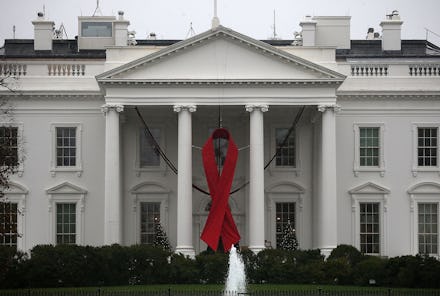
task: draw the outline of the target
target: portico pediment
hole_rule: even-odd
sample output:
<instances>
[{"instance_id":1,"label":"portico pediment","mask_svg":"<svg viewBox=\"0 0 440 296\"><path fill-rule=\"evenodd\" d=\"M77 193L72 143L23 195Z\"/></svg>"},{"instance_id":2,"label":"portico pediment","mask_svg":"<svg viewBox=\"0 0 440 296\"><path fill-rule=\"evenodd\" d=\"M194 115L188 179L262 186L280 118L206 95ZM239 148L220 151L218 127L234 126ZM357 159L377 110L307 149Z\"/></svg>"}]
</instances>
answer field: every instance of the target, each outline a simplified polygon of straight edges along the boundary
<instances>
[{"instance_id":1,"label":"portico pediment","mask_svg":"<svg viewBox=\"0 0 440 296\"><path fill-rule=\"evenodd\" d=\"M221 26L185 40L106 72L96 77L99 83L131 83L135 84L143 83L178 82L184 83L201 82L208 83L228 82L297 83L327 83L331 82L340 83L344 80L345 76L334 71L276 48L270 45Z\"/></svg>"}]
</instances>

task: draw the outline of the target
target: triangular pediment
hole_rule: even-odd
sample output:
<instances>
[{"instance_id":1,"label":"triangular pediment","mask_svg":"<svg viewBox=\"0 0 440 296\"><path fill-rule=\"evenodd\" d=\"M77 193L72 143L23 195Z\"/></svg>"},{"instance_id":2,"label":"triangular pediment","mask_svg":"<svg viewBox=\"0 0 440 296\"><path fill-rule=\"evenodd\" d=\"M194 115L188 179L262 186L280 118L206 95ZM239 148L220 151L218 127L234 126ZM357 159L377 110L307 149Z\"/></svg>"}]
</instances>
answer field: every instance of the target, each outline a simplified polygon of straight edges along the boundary
<instances>
[{"instance_id":1,"label":"triangular pediment","mask_svg":"<svg viewBox=\"0 0 440 296\"><path fill-rule=\"evenodd\" d=\"M87 190L84 189L67 181L60 184L50 188L45 191L49 194L83 194L87 193Z\"/></svg>"},{"instance_id":2,"label":"triangular pediment","mask_svg":"<svg viewBox=\"0 0 440 296\"><path fill-rule=\"evenodd\" d=\"M390 190L389 189L371 182L367 182L367 183L361 185L354 188L349 191L350 194L389 194L390 192Z\"/></svg>"},{"instance_id":3,"label":"triangular pediment","mask_svg":"<svg viewBox=\"0 0 440 296\"><path fill-rule=\"evenodd\" d=\"M251 38L224 27L219 27L172 45L152 54L150 54L97 76L97 80L101 83L124 82L130 82L137 83L145 81L267 81L329 81L342 82L345 76L329 69L276 48L266 43Z\"/></svg>"}]
</instances>

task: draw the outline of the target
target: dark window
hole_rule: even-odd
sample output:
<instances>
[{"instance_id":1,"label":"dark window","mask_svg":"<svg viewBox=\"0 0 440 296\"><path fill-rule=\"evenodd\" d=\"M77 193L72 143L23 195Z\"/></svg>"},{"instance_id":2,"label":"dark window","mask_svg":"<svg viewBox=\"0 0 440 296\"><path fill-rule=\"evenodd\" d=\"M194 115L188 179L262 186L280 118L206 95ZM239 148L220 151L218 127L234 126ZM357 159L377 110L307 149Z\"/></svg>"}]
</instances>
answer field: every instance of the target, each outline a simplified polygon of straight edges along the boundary
<instances>
[{"instance_id":1,"label":"dark window","mask_svg":"<svg viewBox=\"0 0 440 296\"><path fill-rule=\"evenodd\" d=\"M379 203L360 203L360 249L362 253L367 254L379 254L380 250L380 236L379 207Z\"/></svg>"},{"instance_id":2,"label":"dark window","mask_svg":"<svg viewBox=\"0 0 440 296\"><path fill-rule=\"evenodd\" d=\"M8 246L17 247L17 239L18 235L17 226L17 204L8 202L0 202L0 245Z\"/></svg>"},{"instance_id":3,"label":"dark window","mask_svg":"<svg viewBox=\"0 0 440 296\"><path fill-rule=\"evenodd\" d=\"M285 142L284 141L288 133L289 129L287 128L275 128L276 144L276 166L285 166L296 167L296 154L295 135L294 131L291 133Z\"/></svg>"},{"instance_id":4,"label":"dark window","mask_svg":"<svg viewBox=\"0 0 440 296\"><path fill-rule=\"evenodd\" d=\"M139 143L140 145L139 149L140 153L140 167L160 166L160 156L155 143L148 133L146 134L144 129L140 129L140 139ZM159 129L151 128L150 131L154 138L157 144L159 144L161 140L161 130Z\"/></svg>"},{"instance_id":5,"label":"dark window","mask_svg":"<svg viewBox=\"0 0 440 296\"><path fill-rule=\"evenodd\" d=\"M16 127L2 126L4 127L0 127L0 164L3 166L18 166L18 128Z\"/></svg>"},{"instance_id":6,"label":"dark window","mask_svg":"<svg viewBox=\"0 0 440 296\"><path fill-rule=\"evenodd\" d=\"M140 215L141 221L140 220L141 225L140 229L141 229L140 235L141 239L141 244L147 244L151 245L154 243L155 233L155 224L160 222L160 202L143 202L139 205L141 205L141 211Z\"/></svg>"},{"instance_id":7,"label":"dark window","mask_svg":"<svg viewBox=\"0 0 440 296\"><path fill-rule=\"evenodd\" d=\"M56 206L56 238L57 244L76 244L76 203L58 203Z\"/></svg>"},{"instance_id":8,"label":"dark window","mask_svg":"<svg viewBox=\"0 0 440 296\"><path fill-rule=\"evenodd\" d=\"M419 203L418 206L418 239L419 253L426 254L438 254L438 205L435 203Z\"/></svg>"},{"instance_id":9,"label":"dark window","mask_svg":"<svg viewBox=\"0 0 440 296\"><path fill-rule=\"evenodd\" d=\"M56 159L57 167L72 167L76 166L77 149L76 140L76 127L56 127Z\"/></svg>"},{"instance_id":10,"label":"dark window","mask_svg":"<svg viewBox=\"0 0 440 296\"><path fill-rule=\"evenodd\" d=\"M360 166L375 166L375 167L379 166L379 156L380 146L379 131L379 127L362 127L359 129L360 137L359 136L360 144Z\"/></svg>"},{"instance_id":11,"label":"dark window","mask_svg":"<svg viewBox=\"0 0 440 296\"><path fill-rule=\"evenodd\" d=\"M438 154L438 128L418 128L418 147L417 151L418 155L418 166L437 166L438 162L437 161L438 157L437 152Z\"/></svg>"},{"instance_id":12,"label":"dark window","mask_svg":"<svg viewBox=\"0 0 440 296\"><path fill-rule=\"evenodd\" d=\"M296 204L293 202L279 202L281 203L276 203L276 222L275 220L276 226L276 247L279 248L283 238L283 233L284 229L289 221L293 229L297 228L296 227L295 210Z\"/></svg>"},{"instance_id":13,"label":"dark window","mask_svg":"<svg viewBox=\"0 0 440 296\"><path fill-rule=\"evenodd\" d=\"M112 37L112 23L110 22L82 22L81 25L81 36L84 37Z\"/></svg>"}]
</instances>

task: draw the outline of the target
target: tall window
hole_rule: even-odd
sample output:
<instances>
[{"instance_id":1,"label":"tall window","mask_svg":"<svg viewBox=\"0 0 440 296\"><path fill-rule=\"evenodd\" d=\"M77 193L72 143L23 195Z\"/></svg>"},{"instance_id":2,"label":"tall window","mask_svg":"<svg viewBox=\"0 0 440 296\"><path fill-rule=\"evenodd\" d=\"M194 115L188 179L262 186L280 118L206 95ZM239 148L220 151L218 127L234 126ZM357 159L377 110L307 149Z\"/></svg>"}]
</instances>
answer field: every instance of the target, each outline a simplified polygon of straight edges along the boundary
<instances>
[{"instance_id":1,"label":"tall window","mask_svg":"<svg viewBox=\"0 0 440 296\"><path fill-rule=\"evenodd\" d=\"M155 235L155 223L160 223L160 202L141 202L140 205L141 211L140 215L141 221L141 234L140 232L141 240L141 244L153 244Z\"/></svg>"},{"instance_id":2,"label":"tall window","mask_svg":"<svg viewBox=\"0 0 440 296\"><path fill-rule=\"evenodd\" d=\"M140 131L140 139L139 143L140 147L139 146L140 155L139 160L140 158L140 164L139 164L141 168L156 166L160 166L160 157L155 143L148 133L146 136L145 130L141 128ZM161 144L161 130L157 128L150 128L151 133L155 139L156 143Z\"/></svg>"},{"instance_id":3,"label":"tall window","mask_svg":"<svg viewBox=\"0 0 440 296\"><path fill-rule=\"evenodd\" d=\"M17 226L17 203L1 202L0 205L0 245L8 246L17 247L17 239L18 235Z\"/></svg>"},{"instance_id":4,"label":"tall window","mask_svg":"<svg viewBox=\"0 0 440 296\"><path fill-rule=\"evenodd\" d=\"M18 165L18 128L9 126L2 126L0 129L0 166L14 166Z\"/></svg>"},{"instance_id":5,"label":"tall window","mask_svg":"<svg viewBox=\"0 0 440 296\"><path fill-rule=\"evenodd\" d=\"M426 254L438 254L438 203L418 203L418 247L419 253Z\"/></svg>"},{"instance_id":6,"label":"tall window","mask_svg":"<svg viewBox=\"0 0 440 296\"><path fill-rule=\"evenodd\" d=\"M56 203L56 240L57 244L76 244L76 203Z\"/></svg>"},{"instance_id":7,"label":"tall window","mask_svg":"<svg viewBox=\"0 0 440 296\"><path fill-rule=\"evenodd\" d=\"M380 234L379 207L379 203L360 203L360 251L365 254L379 254L380 250Z\"/></svg>"},{"instance_id":8,"label":"tall window","mask_svg":"<svg viewBox=\"0 0 440 296\"><path fill-rule=\"evenodd\" d=\"M359 160L360 166L375 166L375 167L379 166L380 139L379 138L379 127L359 127L359 140L360 158Z\"/></svg>"},{"instance_id":9,"label":"tall window","mask_svg":"<svg viewBox=\"0 0 440 296\"><path fill-rule=\"evenodd\" d=\"M75 167L76 165L77 152L76 133L76 127L56 127L56 163L57 167Z\"/></svg>"},{"instance_id":10,"label":"tall window","mask_svg":"<svg viewBox=\"0 0 440 296\"><path fill-rule=\"evenodd\" d=\"M296 156L295 135L293 131L287 139L286 138L288 134L289 128L275 128L276 146L276 166L285 166L296 167ZM284 142L285 139L287 140Z\"/></svg>"},{"instance_id":11,"label":"tall window","mask_svg":"<svg viewBox=\"0 0 440 296\"><path fill-rule=\"evenodd\" d=\"M418 142L417 149L417 153L418 166L432 166L434 167L438 165L438 127L419 127L417 130L417 138Z\"/></svg>"},{"instance_id":12,"label":"tall window","mask_svg":"<svg viewBox=\"0 0 440 296\"><path fill-rule=\"evenodd\" d=\"M276 222L275 220L276 226L276 247L279 248L283 238L283 233L284 229L289 221L294 229L295 229L296 221L295 210L296 206L295 202L279 202L281 203L276 203Z\"/></svg>"}]
</instances>

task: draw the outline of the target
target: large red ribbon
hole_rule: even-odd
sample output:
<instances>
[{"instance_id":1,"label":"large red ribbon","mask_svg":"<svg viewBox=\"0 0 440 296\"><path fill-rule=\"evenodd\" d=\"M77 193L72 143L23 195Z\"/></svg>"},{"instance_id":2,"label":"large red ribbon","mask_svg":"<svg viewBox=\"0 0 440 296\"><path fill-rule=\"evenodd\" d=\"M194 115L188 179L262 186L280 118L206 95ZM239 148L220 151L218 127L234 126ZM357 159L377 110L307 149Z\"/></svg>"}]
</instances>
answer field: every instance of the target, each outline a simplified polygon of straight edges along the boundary
<instances>
[{"instance_id":1,"label":"large red ribbon","mask_svg":"<svg viewBox=\"0 0 440 296\"><path fill-rule=\"evenodd\" d=\"M221 237L223 245L225 251L229 251L232 245L238 243L240 239L239 233L232 216L230 208L228 204L229 193L231 188L233 179L238 156L238 149L229 133L226 129L220 128L215 130L211 136L206 142L202 149L203 164L212 201L210 210L201 238L209 247L216 251L217 250L220 237ZM218 170L214 152L213 139L223 138L228 140L228 148L221 175Z\"/></svg>"}]
</instances>

